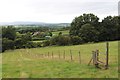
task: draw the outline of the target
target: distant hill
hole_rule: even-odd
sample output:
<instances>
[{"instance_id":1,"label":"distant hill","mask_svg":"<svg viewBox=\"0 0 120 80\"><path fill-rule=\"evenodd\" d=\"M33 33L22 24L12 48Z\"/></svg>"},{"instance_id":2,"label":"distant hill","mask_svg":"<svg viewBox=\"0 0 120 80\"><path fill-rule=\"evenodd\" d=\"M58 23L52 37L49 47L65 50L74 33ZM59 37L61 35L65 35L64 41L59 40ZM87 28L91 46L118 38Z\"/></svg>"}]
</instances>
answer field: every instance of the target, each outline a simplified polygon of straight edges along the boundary
<instances>
[{"instance_id":1,"label":"distant hill","mask_svg":"<svg viewBox=\"0 0 120 80\"><path fill-rule=\"evenodd\" d=\"M30 25L34 24L38 25L39 24L44 24L41 22L29 22L25 21L27 22L23 21L24 22L20 21L16 21L18 22L1 22L0 25Z\"/></svg>"},{"instance_id":2,"label":"distant hill","mask_svg":"<svg viewBox=\"0 0 120 80\"><path fill-rule=\"evenodd\" d=\"M30 26L32 25L35 26L33 25L38 26L44 26L51 27L60 26L67 27L65 26L70 26L70 23L51 23L37 22L32 22L22 21L24 22L20 21L16 21L18 22L1 22L0 24L1 26L12 25L16 26L25 25L23 26L27 25L31 25Z\"/></svg>"}]
</instances>

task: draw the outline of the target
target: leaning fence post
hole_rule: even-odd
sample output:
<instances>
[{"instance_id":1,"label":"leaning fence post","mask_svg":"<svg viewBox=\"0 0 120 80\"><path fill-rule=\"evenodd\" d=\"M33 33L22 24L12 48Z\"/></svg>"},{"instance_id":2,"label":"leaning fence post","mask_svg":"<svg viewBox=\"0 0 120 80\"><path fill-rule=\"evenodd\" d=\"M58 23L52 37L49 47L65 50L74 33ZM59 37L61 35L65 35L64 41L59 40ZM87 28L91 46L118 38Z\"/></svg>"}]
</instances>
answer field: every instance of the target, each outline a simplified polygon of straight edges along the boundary
<instances>
[{"instance_id":1,"label":"leaning fence post","mask_svg":"<svg viewBox=\"0 0 120 80\"><path fill-rule=\"evenodd\" d=\"M81 65L81 59L80 50L79 53L79 62Z\"/></svg>"},{"instance_id":2,"label":"leaning fence post","mask_svg":"<svg viewBox=\"0 0 120 80\"><path fill-rule=\"evenodd\" d=\"M88 65L90 65L90 64L93 59L94 55L94 51L92 51L92 57L89 62ZM94 62L94 61L93 60L93 62Z\"/></svg>"}]
</instances>

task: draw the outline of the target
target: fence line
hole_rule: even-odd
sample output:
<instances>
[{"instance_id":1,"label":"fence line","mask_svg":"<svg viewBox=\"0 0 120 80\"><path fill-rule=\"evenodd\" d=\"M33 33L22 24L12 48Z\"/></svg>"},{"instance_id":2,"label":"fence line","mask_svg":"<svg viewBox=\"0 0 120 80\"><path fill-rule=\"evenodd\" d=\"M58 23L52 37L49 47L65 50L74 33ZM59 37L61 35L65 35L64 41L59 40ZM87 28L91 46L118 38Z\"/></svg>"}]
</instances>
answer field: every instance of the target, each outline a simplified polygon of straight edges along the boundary
<instances>
[{"instance_id":1,"label":"fence line","mask_svg":"<svg viewBox=\"0 0 120 80\"><path fill-rule=\"evenodd\" d=\"M62 54L58 49L58 55L56 54L54 54L53 50L50 54L50 52L47 52L47 54L40 54L39 57L42 58L48 58L55 59L57 57L59 59L67 60L74 61L76 61L76 59L74 60L74 57L73 52L74 54L73 50L69 50L70 53L68 55L66 55L66 51L64 50ZM80 51L77 52L78 56L78 61L81 65L81 56ZM70 54L70 57L69 55ZM36 54L36 56L37 56L37 55Z\"/></svg>"}]
</instances>

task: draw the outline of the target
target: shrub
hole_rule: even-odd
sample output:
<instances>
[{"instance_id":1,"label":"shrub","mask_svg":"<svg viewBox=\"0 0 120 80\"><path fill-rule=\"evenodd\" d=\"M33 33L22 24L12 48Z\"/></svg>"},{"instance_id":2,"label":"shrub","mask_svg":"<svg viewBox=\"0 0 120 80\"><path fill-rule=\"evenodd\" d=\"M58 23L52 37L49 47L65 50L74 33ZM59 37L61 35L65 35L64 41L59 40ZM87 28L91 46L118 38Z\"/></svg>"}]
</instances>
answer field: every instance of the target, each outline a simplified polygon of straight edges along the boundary
<instances>
[{"instance_id":1,"label":"shrub","mask_svg":"<svg viewBox=\"0 0 120 80\"><path fill-rule=\"evenodd\" d=\"M43 42L43 47L51 45L50 44L50 42L51 41L47 40Z\"/></svg>"},{"instance_id":2,"label":"shrub","mask_svg":"<svg viewBox=\"0 0 120 80\"><path fill-rule=\"evenodd\" d=\"M75 45L83 43L82 39L78 36L71 36L71 41L73 45Z\"/></svg>"},{"instance_id":3,"label":"shrub","mask_svg":"<svg viewBox=\"0 0 120 80\"><path fill-rule=\"evenodd\" d=\"M60 46L65 45L69 45L71 41L69 36L59 36L58 40L57 45L62 45Z\"/></svg>"},{"instance_id":4,"label":"shrub","mask_svg":"<svg viewBox=\"0 0 120 80\"><path fill-rule=\"evenodd\" d=\"M28 42L25 47L28 48L34 48L41 47L41 43L39 42Z\"/></svg>"},{"instance_id":5,"label":"shrub","mask_svg":"<svg viewBox=\"0 0 120 80\"><path fill-rule=\"evenodd\" d=\"M40 38L34 37L33 36L32 41L36 41L45 40L45 38Z\"/></svg>"},{"instance_id":6,"label":"shrub","mask_svg":"<svg viewBox=\"0 0 120 80\"><path fill-rule=\"evenodd\" d=\"M58 40L59 36L55 36L50 39L50 44L53 45L57 45Z\"/></svg>"},{"instance_id":7,"label":"shrub","mask_svg":"<svg viewBox=\"0 0 120 80\"><path fill-rule=\"evenodd\" d=\"M15 41L15 48L18 49L22 48L22 47L24 43L22 40L22 38L17 38Z\"/></svg>"},{"instance_id":8,"label":"shrub","mask_svg":"<svg viewBox=\"0 0 120 80\"><path fill-rule=\"evenodd\" d=\"M58 35L60 36L57 36L53 37L50 41L52 46L53 45L60 45L60 46L64 45L68 45L72 42L71 41L69 36Z\"/></svg>"}]
</instances>

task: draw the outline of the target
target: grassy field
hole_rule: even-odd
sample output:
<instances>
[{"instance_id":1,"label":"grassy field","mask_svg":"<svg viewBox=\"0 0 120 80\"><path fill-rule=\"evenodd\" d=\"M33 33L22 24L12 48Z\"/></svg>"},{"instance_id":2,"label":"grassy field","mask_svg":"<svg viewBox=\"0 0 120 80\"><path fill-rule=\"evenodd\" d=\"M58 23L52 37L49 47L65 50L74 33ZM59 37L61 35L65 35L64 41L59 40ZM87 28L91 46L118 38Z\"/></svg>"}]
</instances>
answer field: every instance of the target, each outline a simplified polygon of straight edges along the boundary
<instances>
[{"instance_id":1,"label":"grassy field","mask_svg":"<svg viewBox=\"0 0 120 80\"><path fill-rule=\"evenodd\" d=\"M65 30L65 31L60 31L52 32L53 35L57 35L61 32L62 32L63 35L69 35L69 30Z\"/></svg>"},{"instance_id":2,"label":"grassy field","mask_svg":"<svg viewBox=\"0 0 120 80\"><path fill-rule=\"evenodd\" d=\"M107 70L103 70L95 68L92 64L89 66L87 65L91 58L92 49L93 50L99 49L101 53L105 53L105 42L100 43L88 44L81 45L67 46L54 46L41 48L27 49L21 49L10 51L11 50L4 52L6 53L2 54L2 77L5 78L118 78L118 41L114 41L110 42L109 61L109 69ZM47 55L48 51L50 53L50 57L46 57L42 58L40 54L42 54ZM79 50L81 54L81 64L79 63L78 52ZM72 51L73 57L73 61L70 60L70 50ZM64 49L66 54L66 58L64 61L63 57ZM54 55L54 58L52 59L51 55L52 51ZM59 51L61 56L60 58L60 60L58 56ZM104 61L103 58L102 60Z\"/></svg>"}]
</instances>

